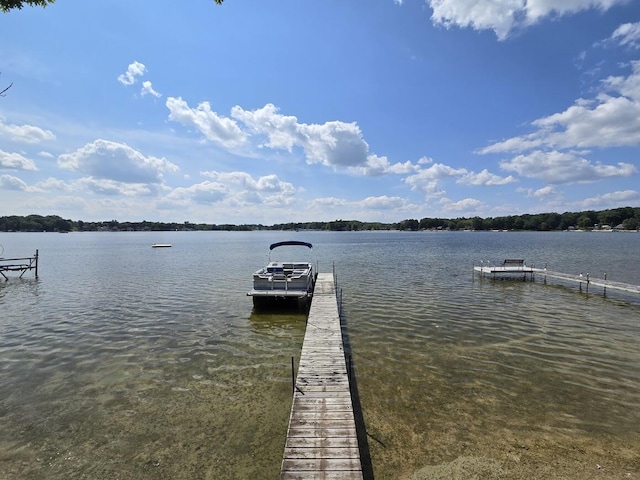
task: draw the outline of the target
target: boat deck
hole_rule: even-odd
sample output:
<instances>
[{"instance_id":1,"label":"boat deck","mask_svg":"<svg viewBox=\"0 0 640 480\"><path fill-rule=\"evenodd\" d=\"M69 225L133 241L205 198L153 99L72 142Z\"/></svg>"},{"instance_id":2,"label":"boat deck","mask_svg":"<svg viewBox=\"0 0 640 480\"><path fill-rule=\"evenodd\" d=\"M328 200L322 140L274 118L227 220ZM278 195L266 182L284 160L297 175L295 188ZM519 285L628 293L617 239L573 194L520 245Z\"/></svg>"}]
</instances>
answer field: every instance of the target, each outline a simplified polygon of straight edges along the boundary
<instances>
[{"instance_id":1,"label":"boat deck","mask_svg":"<svg viewBox=\"0 0 640 480\"><path fill-rule=\"evenodd\" d=\"M281 470L281 479L362 479L363 475L352 400L333 276L329 273L320 273L316 281L313 299L311 304L293 396L293 402Z\"/></svg>"}]
</instances>

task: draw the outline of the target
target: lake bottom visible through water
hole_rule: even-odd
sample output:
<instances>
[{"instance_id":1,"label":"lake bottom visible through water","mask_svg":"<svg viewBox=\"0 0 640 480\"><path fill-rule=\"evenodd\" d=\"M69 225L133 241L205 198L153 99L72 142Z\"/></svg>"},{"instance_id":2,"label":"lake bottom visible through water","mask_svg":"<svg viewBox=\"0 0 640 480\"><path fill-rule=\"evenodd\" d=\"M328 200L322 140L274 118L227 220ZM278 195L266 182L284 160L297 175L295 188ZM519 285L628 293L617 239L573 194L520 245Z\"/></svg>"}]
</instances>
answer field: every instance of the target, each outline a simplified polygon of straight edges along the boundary
<instances>
[{"instance_id":1,"label":"lake bottom visible through water","mask_svg":"<svg viewBox=\"0 0 640 480\"><path fill-rule=\"evenodd\" d=\"M11 280L0 285L0 479L69 478L222 478L278 478L291 405L291 357L298 361L306 324L304 313L254 312L247 296L252 272L265 263L268 243L292 237L312 242L322 272L336 267L374 478L637 478L640 473L640 299L622 295L583 294L573 286L481 279L471 273L474 261L522 256L538 263L550 260L557 271L607 271L624 281L640 284L640 272L624 264L639 243L636 235L611 236L559 234L389 232L295 233L152 232L113 234L4 234L0 239L6 251L41 249L40 279ZM152 250L151 243L173 243L172 249Z\"/></svg>"}]
</instances>

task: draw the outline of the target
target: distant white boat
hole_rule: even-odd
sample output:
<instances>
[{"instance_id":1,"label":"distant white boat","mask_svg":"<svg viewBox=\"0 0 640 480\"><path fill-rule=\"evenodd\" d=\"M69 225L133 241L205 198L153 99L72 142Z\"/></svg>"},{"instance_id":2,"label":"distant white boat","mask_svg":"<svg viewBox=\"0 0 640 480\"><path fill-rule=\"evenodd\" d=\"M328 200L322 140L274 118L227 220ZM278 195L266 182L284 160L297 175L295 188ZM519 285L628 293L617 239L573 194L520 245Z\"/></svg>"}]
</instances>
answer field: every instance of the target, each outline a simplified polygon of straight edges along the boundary
<instances>
[{"instance_id":1,"label":"distant white boat","mask_svg":"<svg viewBox=\"0 0 640 480\"><path fill-rule=\"evenodd\" d=\"M153 245L152 243L152 248L167 248L172 247L172 244L162 243L154 243Z\"/></svg>"}]
</instances>

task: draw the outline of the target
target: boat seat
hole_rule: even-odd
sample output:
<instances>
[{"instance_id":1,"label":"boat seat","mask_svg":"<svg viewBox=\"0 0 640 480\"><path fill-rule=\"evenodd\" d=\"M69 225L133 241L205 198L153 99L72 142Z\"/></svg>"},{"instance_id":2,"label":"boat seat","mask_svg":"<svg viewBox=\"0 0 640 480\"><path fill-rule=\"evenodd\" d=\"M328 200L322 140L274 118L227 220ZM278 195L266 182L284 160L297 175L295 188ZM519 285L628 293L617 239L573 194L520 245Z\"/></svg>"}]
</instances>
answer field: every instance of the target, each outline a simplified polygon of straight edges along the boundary
<instances>
[{"instance_id":1,"label":"boat seat","mask_svg":"<svg viewBox=\"0 0 640 480\"><path fill-rule=\"evenodd\" d=\"M524 259L505 259L503 262L503 266L524 266Z\"/></svg>"}]
</instances>

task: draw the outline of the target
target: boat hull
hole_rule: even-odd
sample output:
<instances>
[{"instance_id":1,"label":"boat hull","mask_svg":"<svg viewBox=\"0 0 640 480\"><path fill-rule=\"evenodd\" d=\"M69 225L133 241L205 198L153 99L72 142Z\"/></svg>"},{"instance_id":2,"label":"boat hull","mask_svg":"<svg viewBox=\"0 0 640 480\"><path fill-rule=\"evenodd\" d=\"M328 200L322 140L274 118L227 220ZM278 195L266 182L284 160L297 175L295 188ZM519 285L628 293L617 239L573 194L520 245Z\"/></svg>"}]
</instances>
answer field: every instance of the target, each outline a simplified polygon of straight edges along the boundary
<instances>
[{"instance_id":1,"label":"boat hull","mask_svg":"<svg viewBox=\"0 0 640 480\"><path fill-rule=\"evenodd\" d=\"M255 310L263 311L276 310L286 310L307 311L310 307L312 297L311 295L303 296L291 296L287 297L283 296L262 296L252 296L253 304Z\"/></svg>"}]
</instances>

